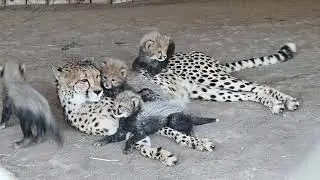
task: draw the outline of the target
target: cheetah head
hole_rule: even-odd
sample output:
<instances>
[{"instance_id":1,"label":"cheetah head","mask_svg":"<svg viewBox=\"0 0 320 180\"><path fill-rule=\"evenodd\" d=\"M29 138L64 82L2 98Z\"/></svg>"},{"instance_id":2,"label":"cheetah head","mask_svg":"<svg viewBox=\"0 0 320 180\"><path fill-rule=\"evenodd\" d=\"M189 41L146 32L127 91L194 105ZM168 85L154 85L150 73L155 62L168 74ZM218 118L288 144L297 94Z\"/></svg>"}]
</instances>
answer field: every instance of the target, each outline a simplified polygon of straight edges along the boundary
<instances>
[{"instance_id":1,"label":"cheetah head","mask_svg":"<svg viewBox=\"0 0 320 180\"><path fill-rule=\"evenodd\" d=\"M119 118L126 118L138 112L140 109L143 102L141 96L137 94L132 91L127 90L120 93L116 96L113 108L114 115Z\"/></svg>"},{"instance_id":2,"label":"cheetah head","mask_svg":"<svg viewBox=\"0 0 320 180\"><path fill-rule=\"evenodd\" d=\"M57 82L58 94L61 99L67 99L68 103L77 104L81 104L87 102L98 102L103 94L103 91L100 85L100 78L101 78L99 70L95 67L91 61L78 61L76 62L71 62L62 67L52 67Z\"/></svg>"},{"instance_id":3,"label":"cheetah head","mask_svg":"<svg viewBox=\"0 0 320 180\"><path fill-rule=\"evenodd\" d=\"M144 35L140 42L140 45L139 56L142 56L147 59L151 60L164 61L168 58L170 58L173 54L175 49L175 45L174 42L169 36L163 35L156 31L151 32Z\"/></svg>"}]
</instances>

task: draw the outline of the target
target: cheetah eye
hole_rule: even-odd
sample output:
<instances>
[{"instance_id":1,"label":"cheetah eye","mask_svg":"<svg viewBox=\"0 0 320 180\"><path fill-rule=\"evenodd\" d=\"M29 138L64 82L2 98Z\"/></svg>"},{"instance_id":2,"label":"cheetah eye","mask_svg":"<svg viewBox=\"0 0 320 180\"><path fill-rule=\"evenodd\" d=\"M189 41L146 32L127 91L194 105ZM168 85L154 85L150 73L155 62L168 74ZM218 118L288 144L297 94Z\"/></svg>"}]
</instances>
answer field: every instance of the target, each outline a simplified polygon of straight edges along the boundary
<instances>
[{"instance_id":1,"label":"cheetah eye","mask_svg":"<svg viewBox=\"0 0 320 180\"><path fill-rule=\"evenodd\" d=\"M96 78L99 79L100 77L100 75L97 75Z\"/></svg>"},{"instance_id":2,"label":"cheetah eye","mask_svg":"<svg viewBox=\"0 0 320 180\"><path fill-rule=\"evenodd\" d=\"M159 51L157 52L161 54L163 52Z\"/></svg>"},{"instance_id":3,"label":"cheetah eye","mask_svg":"<svg viewBox=\"0 0 320 180\"><path fill-rule=\"evenodd\" d=\"M104 79L107 79L107 76L103 76Z\"/></svg>"},{"instance_id":4,"label":"cheetah eye","mask_svg":"<svg viewBox=\"0 0 320 180\"><path fill-rule=\"evenodd\" d=\"M87 82L87 79L83 79L80 81L84 82Z\"/></svg>"},{"instance_id":5,"label":"cheetah eye","mask_svg":"<svg viewBox=\"0 0 320 180\"><path fill-rule=\"evenodd\" d=\"M116 80L114 79L110 80L113 82Z\"/></svg>"}]
</instances>

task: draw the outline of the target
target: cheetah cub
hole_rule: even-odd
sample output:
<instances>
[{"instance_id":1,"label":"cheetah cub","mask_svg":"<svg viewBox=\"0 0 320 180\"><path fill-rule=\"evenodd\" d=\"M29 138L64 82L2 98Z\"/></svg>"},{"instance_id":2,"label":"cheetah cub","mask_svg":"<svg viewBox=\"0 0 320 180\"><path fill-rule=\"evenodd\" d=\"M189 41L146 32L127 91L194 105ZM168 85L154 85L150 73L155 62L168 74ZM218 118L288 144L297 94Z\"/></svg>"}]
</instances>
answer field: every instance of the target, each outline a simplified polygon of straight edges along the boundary
<instances>
[{"instance_id":1,"label":"cheetah cub","mask_svg":"<svg viewBox=\"0 0 320 180\"><path fill-rule=\"evenodd\" d=\"M100 68L101 74L101 85L104 91L104 94L108 97L114 98L121 92L125 90L130 90L137 91L142 97L143 101L152 101L159 100L165 98L164 92L143 76L131 70L125 61L119 59L107 57L102 63Z\"/></svg>"},{"instance_id":2,"label":"cheetah cub","mask_svg":"<svg viewBox=\"0 0 320 180\"><path fill-rule=\"evenodd\" d=\"M189 115L182 113L184 110L184 106L166 101L143 102L143 101L140 95L132 91L123 91L116 96L113 109L114 115L123 121L120 125L118 131L115 135L106 137L100 140L101 143L109 143L124 140L128 131L133 134L126 142L125 147L123 152L126 154L131 151L133 146L142 153L141 154L151 159L157 159L168 165L173 165L172 161L176 161L176 158L169 152L160 148L152 148L150 145L146 146L145 144L149 138L148 135L156 133L173 139L179 144L203 151L204 150L212 152L215 146L206 139L201 139L190 136L193 125L199 125L218 121L214 118L206 118Z\"/></svg>"},{"instance_id":3,"label":"cheetah cub","mask_svg":"<svg viewBox=\"0 0 320 180\"><path fill-rule=\"evenodd\" d=\"M127 84L126 82L128 73L129 73L129 68L127 64L123 61L118 59L110 58L105 58L104 63L103 61L100 70L101 68L101 85L103 89L106 96L114 98L114 97L122 91L125 90L131 89Z\"/></svg>"}]
</instances>

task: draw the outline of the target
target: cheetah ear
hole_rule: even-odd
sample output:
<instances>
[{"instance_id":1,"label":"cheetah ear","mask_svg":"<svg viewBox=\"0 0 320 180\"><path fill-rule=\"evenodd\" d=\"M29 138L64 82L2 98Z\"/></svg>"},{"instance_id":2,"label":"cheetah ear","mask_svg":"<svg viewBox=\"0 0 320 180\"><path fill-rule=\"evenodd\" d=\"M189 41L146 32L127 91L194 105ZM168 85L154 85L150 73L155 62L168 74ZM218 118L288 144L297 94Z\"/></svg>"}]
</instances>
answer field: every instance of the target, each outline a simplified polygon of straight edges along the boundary
<instances>
[{"instance_id":1,"label":"cheetah ear","mask_svg":"<svg viewBox=\"0 0 320 180\"><path fill-rule=\"evenodd\" d=\"M171 58L173 55L175 51L175 43L170 37L169 42L169 43L167 51L167 58Z\"/></svg>"},{"instance_id":2,"label":"cheetah ear","mask_svg":"<svg viewBox=\"0 0 320 180\"><path fill-rule=\"evenodd\" d=\"M4 67L2 66L0 66L0 77L3 77L4 71Z\"/></svg>"},{"instance_id":3,"label":"cheetah ear","mask_svg":"<svg viewBox=\"0 0 320 180\"><path fill-rule=\"evenodd\" d=\"M26 70L26 65L22 63L20 63L19 66L19 70L22 75L24 75L24 74Z\"/></svg>"},{"instance_id":4,"label":"cheetah ear","mask_svg":"<svg viewBox=\"0 0 320 180\"><path fill-rule=\"evenodd\" d=\"M127 70L128 69L124 68L120 70L120 72L123 78L126 78L127 74Z\"/></svg>"},{"instance_id":5,"label":"cheetah ear","mask_svg":"<svg viewBox=\"0 0 320 180\"><path fill-rule=\"evenodd\" d=\"M138 97L133 97L132 99L132 103L135 108L139 107L140 103L140 98Z\"/></svg>"},{"instance_id":6,"label":"cheetah ear","mask_svg":"<svg viewBox=\"0 0 320 180\"><path fill-rule=\"evenodd\" d=\"M61 67L56 67L52 65L51 66L52 70L55 76L55 79L58 80L59 80L61 75L62 69Z\"/></svg>"},{"instance_id":7,"label":"cheetah ear","mask_svg":"<svg viewBox=\"0 0 320 180\"><path fill-rule=\"evenodd\" d=\"M99 69L101 73L105 68L107 64L107 61L102 61L99 68L101 69Z\"/></svg>"},{"instance_id":8,"label":"cheetah ear","mask_svg":"<svg viewBox=\"0 0 320 180\"><path fill-rule=\"evenodd\" d=\"M148 49L149 49L154 42L155 41L149 40L148 39L145 43L145 48Z\"/></svg>"}]
</instances>

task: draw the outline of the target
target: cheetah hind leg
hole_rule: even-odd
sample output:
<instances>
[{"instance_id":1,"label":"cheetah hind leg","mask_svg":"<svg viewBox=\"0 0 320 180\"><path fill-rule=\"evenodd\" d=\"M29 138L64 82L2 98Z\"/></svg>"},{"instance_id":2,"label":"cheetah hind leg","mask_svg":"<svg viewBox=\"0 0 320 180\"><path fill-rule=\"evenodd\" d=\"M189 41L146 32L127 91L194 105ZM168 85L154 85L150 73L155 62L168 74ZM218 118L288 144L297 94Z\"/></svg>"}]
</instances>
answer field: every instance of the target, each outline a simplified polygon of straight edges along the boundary
<instances>
[{"instance_id":1,"label":"cheetah hind leg","mask_svg":"<svg viewBox=\"0 0 320 180\"><path fill-rule=\"evenodd\" d=\"M175 140L178 144L195 149L197 149L201 151L207 151L211 152L213 151L215 147L213 143L207 139L203 138L196 138L192 136L187 135L176 130L168 127L164 127L166 128L163 128L158 131L157 130L157 134L168 137Z\"/></svg>"},{"instance_id":2,"label":"cheetah hind leg","mask_svg":"<svg viewBox=\"0 0 320 180\"><path fill-rule=\"evenodd\" d=\"M139 141L135 144L135 148L144 156L148 158L158 160L164 164L168 166L172 166L176 164L177 162L177 157L175 156L170 152L161 148L161 147L156 148L152 147L151 146L150 138L147 135L147 137Z\"/></svg>"},{"instance_id":3,"label":"cheetah hind leg","mask_svg":"<svg viewBox=\"0 0 320 180\"><path fill-rule=\"evenodd\" d=\"M280 101L266 93L262 91L252 92L237 92L225 89L220 89L202 85L193 85L193 86L189 88L190 92L190 98L197 99L199 99L211 101L228 102L243 101L249 101L258 102L269 108L273 114L278 114L282 113L284 109L284 105L282 101ZM205 88L205 91L202 90Z\"/></svg>"},{"instance_id":4,"label":"cheetah hind leg","mask_svg":"<svg viewBox=\"0 0 320 180\"><path fill-rule=\"evenodd\" d=\"M273 88L267 87L266 88L264 91L266 94L284 103L286 108L290 111L294 111L297 110L300 104L298 100L297 99L293 97L283 93Z\"/></svg>"},{"instance_id":5,"label":"cheetah hind leg","mask_svg":"<svg viewBox=\"0 0 320 180\"><path fill-rule=\"evenodd\" d=\"M221 87L226 90L235 91L240 92L238 91L246 92L250 92L262 94L259 92L263 91L266 95L271 96L273 100L273 104L278 104L280 103L276 101L281 101L285 106L288 110L292 111L296 110L299 106L299 103L296 98L292 97L281 92L275 89L268 86L259 84L245 80L241 80L237 78L227 74L225 74L220 76L222 77L220 78L224 78L224 80L219 82L215 83L215 88L220 87Z\"/></svg>"}]
</instances>

